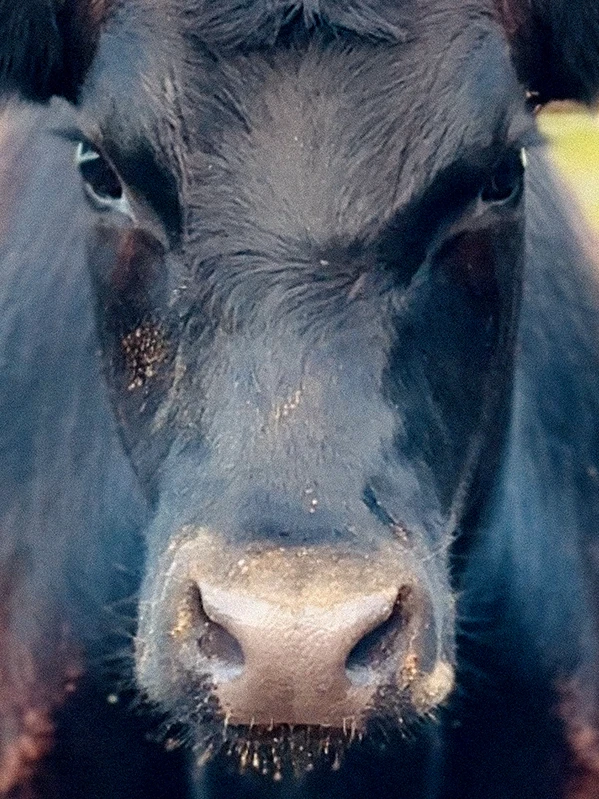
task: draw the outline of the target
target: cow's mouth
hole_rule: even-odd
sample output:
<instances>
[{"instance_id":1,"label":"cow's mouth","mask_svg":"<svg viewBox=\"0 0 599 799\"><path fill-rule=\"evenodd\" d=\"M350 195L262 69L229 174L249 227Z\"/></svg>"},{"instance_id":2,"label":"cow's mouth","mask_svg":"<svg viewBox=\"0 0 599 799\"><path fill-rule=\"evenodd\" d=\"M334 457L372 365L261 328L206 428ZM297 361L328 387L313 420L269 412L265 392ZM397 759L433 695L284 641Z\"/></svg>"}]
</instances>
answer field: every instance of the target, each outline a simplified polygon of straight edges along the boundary
<instances>
[{"instance_id":1,"label":"cow's mouth","mask_svg":"<svg viewBox=\"0 0 599 799\"><path fill-rule=\"evenodd\" d=\"M338 727L320 725L258 724L246 725L229 723L219 707L213 692L204 683L201 704L206 710L200 716L186 708L179 706L177 715L181 722L171 727L165 737L166 748L184 746L192 750L197 766L201 767L218 755L232 772L243 775L252 773L277 781L287 778L298 778L316 768L335 771L340 768L349 749L362 746L375 747L388 745L392 737L410 738L423 721L423 714L415 708L407 690L398 690L394 685L381 688L371 709L360 719L349 717ZM424 714L431 719L434 714L432 710Z\"/></svg>"},{"instance_id":2,"label":"cow's mouth","mask_svg":"<svg viewBox=\"0 0 599 799\"><path fill-rule=\"evenodd\" d=\"M253 773L277 781L287 777L298 777L317 768L339 770L347 750L371 738L369 724L360 723L354 718L347 718L341 728L320 725L258 724L229 724L212 692L205 683L201 688L196 685L195 704L205 708L201 713L194 712L188 703L177 702L158 725L154 738L170 751L182 747L192 751L197 767L202 767L218 755L231 771L238 774ZM380 721L377 717L374 729Z\"/></svg>"},{"instance_id":3,"label":"cow's mouth","mask_svg":"<svg viewBox=\"0 0 599 799\"><path fill-rule=\"evenodd\" d=\"M355 724L348 723L346 730L342 729L303 725L294 727L286 725L263 727L234 726L227 728L226 737L219 750L230 759L231 767L241 773L252 771L277 781L289 776L298 777L313 770L317 765L337 770L341 765L345 753L349 747L362 739L364 733L358 732Z\"/></svg>"}]
</instances>

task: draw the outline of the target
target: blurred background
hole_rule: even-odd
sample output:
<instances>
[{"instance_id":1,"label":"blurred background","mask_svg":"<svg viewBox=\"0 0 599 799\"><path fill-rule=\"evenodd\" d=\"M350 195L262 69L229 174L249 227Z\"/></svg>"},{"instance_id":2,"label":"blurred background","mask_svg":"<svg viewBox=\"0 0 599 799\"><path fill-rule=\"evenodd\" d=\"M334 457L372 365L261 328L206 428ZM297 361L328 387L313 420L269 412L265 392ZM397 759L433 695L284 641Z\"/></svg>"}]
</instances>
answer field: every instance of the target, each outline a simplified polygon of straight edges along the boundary
<instances>
[{"instance_id":1,"label":"blurred background","mask_svg":"<svg viewBox=\"0 0 599 799\"><path fill-rule=\"evenodd\" d=\"M591 223L599 230L599 116L591 114L587 111L571 105L562 105L556 104L545 110L539 117L540 128L551 145L552 156L560 171L574 192L583 211Z\"/></svg>"}]
</instances>

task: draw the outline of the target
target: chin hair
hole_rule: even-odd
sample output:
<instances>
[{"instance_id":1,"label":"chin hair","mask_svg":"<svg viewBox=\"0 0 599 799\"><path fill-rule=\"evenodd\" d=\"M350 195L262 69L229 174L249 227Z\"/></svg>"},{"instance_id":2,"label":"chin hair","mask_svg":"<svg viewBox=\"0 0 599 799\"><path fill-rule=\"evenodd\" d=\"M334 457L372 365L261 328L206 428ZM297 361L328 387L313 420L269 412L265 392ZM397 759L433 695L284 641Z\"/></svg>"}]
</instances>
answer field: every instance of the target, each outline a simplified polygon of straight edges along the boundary
<instances>
[{"instance_id":1,"label":"chin hair","mask_svg":"<svg viewBox=\"0 0 599 799\"><path fill-rule=\"evenodd\" d=\"M158 703L149 703L159 718L155 737L168 749L184 747L191 751L199 768L218 755L225 755L232 769L238 773L252 772L277 781L287 777L298 778L318 766L336 770L340 768L346 753L350 747L364 745L382 749L395 737L409 739L415 737L419 726L435 716L431 713L421 714L414 711L406 693L394 688L384 688L379 691L371 708L359 727L352 719L340 728L312 725L239 725L229 723L215 696L210 683L205 679L188 676L184 683L186 689L183 694L160 697Z\"/></svg>"}]
</instances>

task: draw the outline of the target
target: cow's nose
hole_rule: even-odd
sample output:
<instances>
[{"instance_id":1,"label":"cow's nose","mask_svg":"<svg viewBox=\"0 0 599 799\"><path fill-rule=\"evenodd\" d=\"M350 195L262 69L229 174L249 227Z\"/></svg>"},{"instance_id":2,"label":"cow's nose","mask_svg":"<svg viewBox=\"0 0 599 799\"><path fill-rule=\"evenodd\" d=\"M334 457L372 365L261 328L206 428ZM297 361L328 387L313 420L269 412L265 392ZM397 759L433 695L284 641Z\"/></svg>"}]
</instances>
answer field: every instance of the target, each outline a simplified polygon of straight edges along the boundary
<instances>
[{"instance_id":1,"label":"cow's nose","mask_svg":"<svg viewBox=\"0 0 599 799\"><path fill-rule=\"evenodd\" d=\"M189 591L187 613L194 616L199 651L208 663L217 698L232 724L344 725L361 716L385 674L393 671L402 646L402 631L406 625L406 608L402 606L400 596L408 596L410 591L392 588L362 595L343 602L326 602L326 585L322 586L313 603L293 606L289 603L271 601L201 582L199 589Z\"/></svg>"},{"instance_id":2,"label":"cow's nose","mask_svg":"<svg viewBox=\"0 0 599 799\"><path fill-rule=\"evenodd\" d=\"M402 701L424 711L443 699L451 687L451 668L439 658L439 634L434 619L432 600L421 579L407 567L405 554L398 549L363 555L316 547L250 549L233 554L216 545L217 537L201 534L179 546L165 571L167 578L140 617L137 658L138 677L153 698L158 699L172 679L174 690L187 691L182 681L191 677L208 685L228 723L248 726L299 725L360 729L376 706L381 690L394 689Z\"/></svg>"}]
</instances>

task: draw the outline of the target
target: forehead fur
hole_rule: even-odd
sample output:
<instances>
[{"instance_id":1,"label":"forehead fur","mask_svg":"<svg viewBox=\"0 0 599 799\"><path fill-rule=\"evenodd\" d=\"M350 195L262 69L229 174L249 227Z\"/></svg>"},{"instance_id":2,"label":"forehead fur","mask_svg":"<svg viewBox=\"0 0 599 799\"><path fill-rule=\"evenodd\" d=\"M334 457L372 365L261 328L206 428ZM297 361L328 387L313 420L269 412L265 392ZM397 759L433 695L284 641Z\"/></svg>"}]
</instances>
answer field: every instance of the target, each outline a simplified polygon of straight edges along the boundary
<instances>
[{"instance_id":1,"label":"forehead fur","mask_svg":"<svg viewBox=\"0 0 599 799\"><path fill-rule=\"evenodd\" d=\"M215 191L224 200L234 192L238 215L250 203L257 215L251 222L278 234L307 231L318 241L324 235L342 238L367 230L376 221L381 222L422 190L434 175L457 159L491 147L494 141L505 136L512 104L521 100L507 53L494 28L484 21L448 36L447 46L439 50L436 29L425 30L417 42L391 46L345 46L343 42L325 42L315 36L306 48L262 56L257 54L229 59L220 67L217 81L192 81L190 103L199 119L192 163L199 173L193 185L206 187L197 199L201 206L214 205ZM497 80L488 79L488 65L495 61Z\"/></svg>"},{"instance_id":2,"label":"forehead fur","mask_svg":"<svg viewBox=\"0 0 599 799\"><path fill-rule=\"evenodd\" d=\"M251 3L240 0L204 0L191 4L187 0L183 0L184 7L191 15L191 23L196 28L198 37L211 46L230 49L239 47L272 45L284 27L295 20L301 20L308 30L324 24L340 30L350 31L364 38L387 41L402 41L406 34L405 24L410 11L415 5L414 0L304 0L255 0Z\"/></svg>"},{"instance_id":3,"label":"forehead fur","mask_svg":"<svg viewBox=\"0 0 599 799\"><path fill-rule=\"evenodd\" d=\"M164 16L162 7L156 22L135 12L135 4L123 4L109 25L96 66L96 89L87 94L97 107L97 96L109 98L110 121L120 142L155 139L161 129L160 152L173 137L187 142L184 171L189 192L185 203L202 211L202 225L214 228L223 215L231 214L231 230L247 225L240 233L247 241L257 229L324 246L331 240L360 236L375 220L381 224L448 164L470 150L489 148L496 137L504 137L511 107L520 98L502 30L486 3L442 0L425 3L355 2L347 19L363 20L370 14L393 21L398 37L365 36L330 27L349 5L331 0L316 7L314 0L309 4L283 3L184 2L186 13ZM282 34L266 47L253 46L263 18L287 20L295 13L293 33ZM224 28L237 18L247 35L244 45L232 50ZM182 27L168 36L153 36L175 18ZM94 107L92 114L101 120L104 110ZM128 46L133 33L140 46ZM141 131L122 130L135 123ZM224 245L211 234L215 247ZM124 50L122 59L113 50Z\"/></svg>"}]
</instances>

